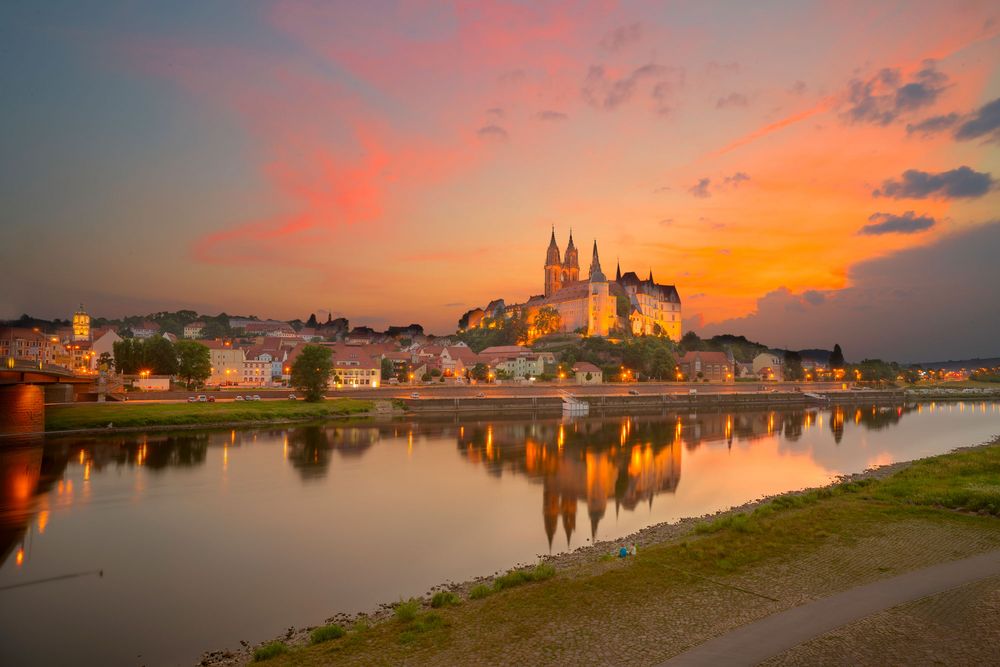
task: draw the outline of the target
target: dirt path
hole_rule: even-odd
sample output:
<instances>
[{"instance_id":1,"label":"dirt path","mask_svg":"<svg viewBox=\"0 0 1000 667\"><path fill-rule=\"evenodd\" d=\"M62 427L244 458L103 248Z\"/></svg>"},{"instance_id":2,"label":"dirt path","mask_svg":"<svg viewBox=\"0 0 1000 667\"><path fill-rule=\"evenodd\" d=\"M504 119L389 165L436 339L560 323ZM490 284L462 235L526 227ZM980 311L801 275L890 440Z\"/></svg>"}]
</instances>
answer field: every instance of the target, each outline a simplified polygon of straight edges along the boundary
<instances>
[{"instance_id":1,"label":"dirt path","mask_svg":"<svg viewBox=\"0 0 1000 667\"><path fill-rule=\"evenodd\" d=\"M938 564L865 585L772 615L710 640L663 663L662 667L734 666L755 665L829 632L882 611L955 589L974 582L1000 575L1000 549L972 557Z\"/></svg>"}]
</instances>

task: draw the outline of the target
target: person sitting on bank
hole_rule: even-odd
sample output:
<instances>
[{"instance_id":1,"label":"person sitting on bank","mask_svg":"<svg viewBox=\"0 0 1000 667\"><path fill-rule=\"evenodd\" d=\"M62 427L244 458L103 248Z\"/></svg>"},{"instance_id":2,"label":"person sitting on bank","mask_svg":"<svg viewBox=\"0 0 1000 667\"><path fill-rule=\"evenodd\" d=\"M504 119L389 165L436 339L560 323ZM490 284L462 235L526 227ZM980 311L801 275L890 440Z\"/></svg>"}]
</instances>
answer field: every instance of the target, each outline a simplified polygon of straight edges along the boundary
<instances>
[{"instance_id":1,"label":"person sitting on bank","mask_svg":"<svg viewBox=\"0 0 1000 667\"><path fill-rule=\"evenodd\" d=\"M625 546L621 546L621 547L619 551L619 557L622 558L626 558L628 555L628 550Z\"/></svg>"}]
</instances>

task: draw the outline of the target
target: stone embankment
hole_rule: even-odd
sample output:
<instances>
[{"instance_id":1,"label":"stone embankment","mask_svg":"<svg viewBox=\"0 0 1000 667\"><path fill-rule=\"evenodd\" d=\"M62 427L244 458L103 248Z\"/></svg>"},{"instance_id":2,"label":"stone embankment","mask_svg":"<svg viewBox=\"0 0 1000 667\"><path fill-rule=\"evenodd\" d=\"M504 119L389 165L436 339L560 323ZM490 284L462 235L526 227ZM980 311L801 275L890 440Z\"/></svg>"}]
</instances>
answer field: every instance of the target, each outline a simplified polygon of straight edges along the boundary
<instances>
[{"instance_id":1,"label":"stone embankment","mask_svg":"<svg viewBox=\"0 0 1000 667\"><path fill-rule=\"evenodd\" d=\"M766 392L632 395L589 395L583 390L572 394L576 399L586 401L593 410L619 411L624 410L695 410L718 409L758 409L818 406L833 404L882 403L900 402L907 398L903 390L872 390L824 392L815 394L792 391L786 392ZM408 399L402 401L407 411L418 414L459 412L506 413L559 413L562 409L562 398L555 396L513 396L511 397L484 398L462 397Z\"/></svg>"}]
</instances>

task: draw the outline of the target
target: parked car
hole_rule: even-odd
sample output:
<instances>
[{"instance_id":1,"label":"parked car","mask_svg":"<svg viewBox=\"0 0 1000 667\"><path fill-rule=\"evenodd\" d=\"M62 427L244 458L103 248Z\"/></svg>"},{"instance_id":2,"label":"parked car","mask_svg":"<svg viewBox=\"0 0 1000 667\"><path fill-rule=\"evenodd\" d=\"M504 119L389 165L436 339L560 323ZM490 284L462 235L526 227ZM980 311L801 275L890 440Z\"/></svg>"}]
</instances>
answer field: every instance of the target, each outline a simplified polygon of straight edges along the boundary
<instances>
[{"instance_id":1,"label":"parked car","mask_svg":"<svg viewBox=\"0 0 1000 667\"><path fill-rule=\"evenodd\" d=\"M410 394L410 398L413 399L418 399L420 398L420 394L417 392L413 392Z\"/></svg>"},{"instance_id":2,"label":"parked car","mask_svg":"<svg viewBox=\"0 0 1000 667\"><path fill-rule=\"evenodd\" d=\"M187 398L187 402L192 403L197 402L198 400L198 398L194 396L190 396Z\"/></svg>"},{"instance_id":3,"label":"parked car","mask_svg":"<svg viewBox=\"0 0 1000 667\"><path fill-rule=\"evenodd\" d=\"M631 389L627 391L629 395L637 396L641 393L637 390L635 389Z\"/></svg>"},{"instance_id":4,"label":"parked car","mask_svg":"<svg viewBox=\"0 0 1000 667\"><path fill-rule=\"evenodd\" d=\"M294 393L290 393L288 396L288 400L297 400L297 398L295 394Z\"/></svg>"},{"instance_id":5,"label":"parked car","mask_svg":"<svg viewBox=\"0 0 1000 667\"><path fill-rule=\"evenodd\" d=\"M207 402L209 398L205 395L198 395L197 400L199 402Z\"/></svg>"},{"instance_id":6,"label":"parked car","mask_svg":"<svg viewBox=\"0 0 1000 667\"><path fill-rule=\"evenodd\" d=\"M215 398L214 396L208 396L208 402L213 403L214 403L216 399Z\"/></svg>"},{"instance_id":7,"label":"parked car","mask_svg":"<svg viewBox=\"0 0 1000 667\"><path fill-rule=\"evenodd\" d=\"M253 401L260 401L261 399L262 398L258 395L253 395L252 398Z\"/></svg>"},{"instance_id":8,"label":"parked car","mask_svg":"<svg viewBox=\"0 0 1000 667\"><path fill-rule=\"evenodd\" d=\"M484 398L486 397L485 393L481 392L480 392L476 394L477 399L478 398Z\"/></svg>"},{"instance_id":9,"label":"parked car","mask_svg":"<svg viewBox=\"0 0 1000 667\"><path fill-rule=\"evenodd\" d=\"M243 401L244 399L245 398L241 395L236 395L234 399L236 401Z\"/></svg>"}]
</instances>

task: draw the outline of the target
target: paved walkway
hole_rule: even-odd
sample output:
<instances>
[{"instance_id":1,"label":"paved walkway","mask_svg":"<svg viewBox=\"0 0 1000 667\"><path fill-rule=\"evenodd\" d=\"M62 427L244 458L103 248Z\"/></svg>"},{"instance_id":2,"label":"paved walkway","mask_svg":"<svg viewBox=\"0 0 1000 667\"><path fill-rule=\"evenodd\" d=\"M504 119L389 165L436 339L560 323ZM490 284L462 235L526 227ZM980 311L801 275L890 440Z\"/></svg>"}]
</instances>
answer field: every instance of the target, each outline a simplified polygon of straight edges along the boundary
<instances>
[{"instance_id":1,"label":"paved walkway","mask_svg":"<svg viewBox=\"0 0 1000 667\"><path fill-rule=\"evenodd\" d=\"M730 666L755 665L811 639L878 612L992 576L1000 575L1000 549L966 559L943 563L865 585L766 617L708 641L663 663L661 667Z\"/></svg>"}]
</instances>

